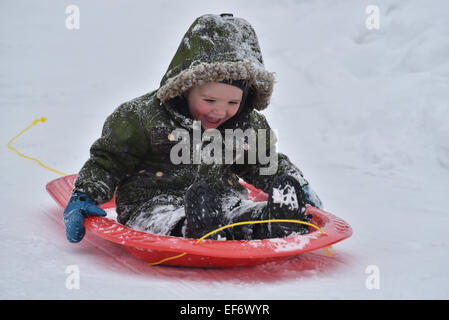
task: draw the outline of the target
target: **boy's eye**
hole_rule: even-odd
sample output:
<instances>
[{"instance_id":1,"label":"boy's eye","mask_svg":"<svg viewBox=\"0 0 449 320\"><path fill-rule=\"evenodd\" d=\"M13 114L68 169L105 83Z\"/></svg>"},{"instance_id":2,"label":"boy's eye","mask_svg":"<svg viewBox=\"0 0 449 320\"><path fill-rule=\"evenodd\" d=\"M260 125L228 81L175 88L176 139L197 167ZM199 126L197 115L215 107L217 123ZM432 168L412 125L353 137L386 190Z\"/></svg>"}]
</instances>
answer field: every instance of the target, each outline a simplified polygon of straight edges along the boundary
<instances>
[{"instance_id":1,"label":"boy's eye","mask_svg":"<svg viewBox=\"0 0 449 320\"><path fill-rule=\"evenodd\" d=\"M205 101L209 103L213 103L217 100L209 99L202 99ZM236 105L240 103L232 101L230 102L229 103L229 104Z\"/></svg>"}]
</instances>

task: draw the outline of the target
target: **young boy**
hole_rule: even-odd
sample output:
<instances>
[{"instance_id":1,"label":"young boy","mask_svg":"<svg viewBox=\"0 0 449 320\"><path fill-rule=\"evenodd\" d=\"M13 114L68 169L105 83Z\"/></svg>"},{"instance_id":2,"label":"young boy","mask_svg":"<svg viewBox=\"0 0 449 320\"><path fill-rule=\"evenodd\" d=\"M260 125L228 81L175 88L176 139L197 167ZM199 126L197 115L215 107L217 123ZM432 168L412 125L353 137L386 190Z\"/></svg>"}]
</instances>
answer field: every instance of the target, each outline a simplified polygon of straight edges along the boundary
<instances>
[{"instance_id":1,"label":"young boy","mask_svg":"<svg viewBox=\"0 0 449 320\"><path fill-rule=\"evenodd\" d=\"M241 221L272 219L293 219L310 222L311 217L305 214L305 203L321 207L321 202L309 187L300 170L283 153L277 153L272 143L275 139L264 116L259 112L268 106L274 83L274 74L265 70L259 44L253 28L248 22L231 14L212 15L208 14L197 18L185 34L177 51L162 79L159 89L122 104L107 118L100 138L91 146L90 157L80 171L74 183L75 187L64 214L67 238L72 242L79 242L84 236L83 218L90 215L107 215L98 206L111 200L116 195L117 220L126 226L152 233L191 238L197 238L221 226ZM234 157L232 162L206 163L202 161L174 163L172 150L179 142L172 132L182 128L192 137L199 120L201 134L215 130L225 136L226 130L249 129L267 131L265 137L257 135L257 147L264 145L266 153L276 156L276 170L271 174L260 174L264 166L259 159L254 162L240 162ZM209 238L235 240L283 237L295 232L306 233L310 230L305 225L293 223L271 223L235 227L224 230ZM247 191L239 182L239 178L268 193L270 198L265 202L254 202L247 200ZM192 142L190 160L194 157L196 145ZM199 146L205 148L207 142Z\"/></svg>"}]
</instances>

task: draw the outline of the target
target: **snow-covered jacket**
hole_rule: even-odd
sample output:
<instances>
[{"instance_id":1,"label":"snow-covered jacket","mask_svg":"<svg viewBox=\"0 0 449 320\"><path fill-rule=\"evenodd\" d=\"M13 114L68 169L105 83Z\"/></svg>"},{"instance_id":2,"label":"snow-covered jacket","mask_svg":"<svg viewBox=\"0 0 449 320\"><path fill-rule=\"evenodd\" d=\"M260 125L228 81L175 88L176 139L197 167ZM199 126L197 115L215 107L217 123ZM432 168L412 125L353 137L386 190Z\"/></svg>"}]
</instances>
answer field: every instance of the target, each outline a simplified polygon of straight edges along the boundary
<instances>
[{"instance_id":1,"label":"snow-covered jacket","mask_svg":"<svg viewBox=\"0 0 449 320\"><path fill-rule=\"evenodd\" d=\"M188 106L181 94L190 88L209 82L217 82L226 79L245 79L251 87L243 111L217 128L222 132L227 129L270 129L266 119L260 112L268 106L273 89L274 75L265 69L259 44L254 29L246 20L227 14L215 15L209 13L196 19L185 34L162 80L158 89L124 103L117 107L105 121L101 136L90 148L90 157L79 172L74 184L74 190L88 194L99 205L111 200L116 194L116 204L119 221L125 223L129 216L120 212L124 204L136 204L143 203L154 195L154 190L167 193L182 194L198 177L203 178L221 192L232 190L240 192L246 191L237 180L240 178L260 189L267 191L272 180L278 175L289 174L297 178L303 185L307 184L300 170L283 153L277 153L277 171L272 175L261 175L259 160L254 164L214 164L210 165L186 164L173 164L170 160L170 150L179 141L173 141L171 133L180 128L192 132L194 123L188 111ZM267 135L267 154L276 150L270 149L269 136Z\"/></svg>"}]
</instances>

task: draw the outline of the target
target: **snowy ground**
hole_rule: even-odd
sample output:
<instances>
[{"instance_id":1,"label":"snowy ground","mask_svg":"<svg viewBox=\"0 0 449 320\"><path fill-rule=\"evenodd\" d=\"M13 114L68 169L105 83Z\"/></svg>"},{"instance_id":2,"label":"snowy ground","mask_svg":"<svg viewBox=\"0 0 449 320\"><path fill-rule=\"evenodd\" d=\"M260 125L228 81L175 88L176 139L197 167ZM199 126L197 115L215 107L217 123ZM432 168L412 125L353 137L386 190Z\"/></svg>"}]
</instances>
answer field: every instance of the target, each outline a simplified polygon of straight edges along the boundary
<instances>
[{"instance_id":1,"label":"snowy ground","mask_svg":"<svg viewBox=\"0 0 449 320\"><path fill-rule=\"evenodd\" d=\"M0 298L105 299L417 299L449 298L449 211L447 204L449 185L449 27L448 1L325 1L172 1L168 4L163 1L4 1L0 2L0 124L3 147L1 152L0 277ZM130 257L114 246L90 236L78 245L69 244L65 239L60 210L46 192L44 184L60 176L22 157L5 147L9 140L36 119L45 116L49 120L30 129L13 144L19 151L65 173L77 173L87 159L90 145L99 135L106 116L119 104L156 88L188 26L200 14L232 12L253 24L259 37L267 69L278 73L271 107L265 112L272 127L278 130L280 147L303 171L324 202L326 209L350 223L355 231L352 237L334 246L334 256L328 257L321 252L313 252L288 261L249 268L214 270L150 267ZM80 8L80 30L68 30L65 26L65 7L72 3ZM376 4L380 10L380 29L367 30L365 7ZM77 264L80 272L80 289L66 289L66 267ZM367 269L372 264L379 269L379 289L366 289Z\"/></svg>"}]
</instances>

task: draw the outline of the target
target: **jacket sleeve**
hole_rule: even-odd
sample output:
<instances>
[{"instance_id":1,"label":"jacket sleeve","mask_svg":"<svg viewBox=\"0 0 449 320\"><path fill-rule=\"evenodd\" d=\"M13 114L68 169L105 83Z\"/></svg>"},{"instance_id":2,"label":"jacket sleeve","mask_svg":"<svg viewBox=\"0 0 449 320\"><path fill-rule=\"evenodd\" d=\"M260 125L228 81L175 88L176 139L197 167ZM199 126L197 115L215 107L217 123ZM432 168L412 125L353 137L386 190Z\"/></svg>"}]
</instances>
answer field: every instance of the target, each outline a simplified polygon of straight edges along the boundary
<instances>
[{"instance_id":1,"label":"jacket sleeve","mask_svg":"<svg viewBox=\"0 0 449 320\"><path fill-rule=\"evenodd\" d=\"M142 121L132 105L122 104L107 118L104 124L101 137L93 143L90 149L90 156L79 172L75 181L72 193L77 192L82 192L87 194L99 205L108 202L113 198L117 185L123 178L132 173L147 151L149 147L149 141L146 133L142 125Z\"/></svg>"},{"instance_id":2,"label":"jacket sleeve","mask_svg":"<svg viewBox=\"0 0 449 320\"><path fill-rule=\"evenodd\" d=\"M264 165L260 163L259 155L256 158L256 163L252 164L234 165L234 170L237 175L248 183L268 193L271 183L275 178L284 174L287 174L292 176L298 180L302 186L308 185L308 181L303 176L303 174L299 168L291 162L287 155L277 152L276 147L277 138L274 131L272 131L265 117L257 111L253 111L250 116L251 124L256 134L257 146L259 146L259 139L261 138L258 134L259 129L265 130L266 134L265 145L267 155L270 155L270 159L274 159L276 161L275 168L272 173L266 174L261 174L263 168L267 169L268 165ZM271 162L270 166L274 166Z\"/></svg>"}]
</instances>

